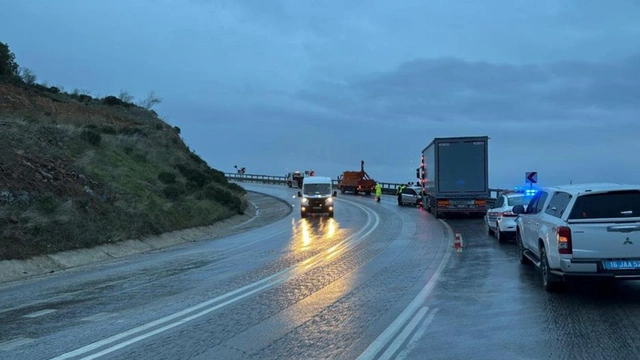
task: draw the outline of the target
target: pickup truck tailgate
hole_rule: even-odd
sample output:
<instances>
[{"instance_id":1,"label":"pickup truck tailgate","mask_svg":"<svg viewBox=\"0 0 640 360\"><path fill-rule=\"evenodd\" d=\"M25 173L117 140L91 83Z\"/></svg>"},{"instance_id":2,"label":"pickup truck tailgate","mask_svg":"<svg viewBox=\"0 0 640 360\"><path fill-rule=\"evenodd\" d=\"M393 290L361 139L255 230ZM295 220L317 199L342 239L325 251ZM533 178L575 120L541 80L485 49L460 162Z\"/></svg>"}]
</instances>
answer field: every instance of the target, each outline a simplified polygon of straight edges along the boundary
<instances>
[{"instance_id":1,"label":"pickup truck tailgate","mask_svg":"<svg viewBox=\"0 0 640 360\"><path fill-rule=\"evenodd\" d=\"M570 223L573 253L573 259L635 259L640 260L640 221L636 222L622 223Z\"/></svg>"},{"instance_id":2,"label":"pickup truck tailgate","mask_svg":"<svg viewBox=\"0 0 640 360\"><path fill-rule=\"evenodd\" d=\"M571 229L571 240L573 251L573 258L608 259L633 259L640 260L640 190L634 189L632 190L622 190L604 191L592 193L585 193L577 197L574 205L566 221Z\"/></svg>"}]
</instances>

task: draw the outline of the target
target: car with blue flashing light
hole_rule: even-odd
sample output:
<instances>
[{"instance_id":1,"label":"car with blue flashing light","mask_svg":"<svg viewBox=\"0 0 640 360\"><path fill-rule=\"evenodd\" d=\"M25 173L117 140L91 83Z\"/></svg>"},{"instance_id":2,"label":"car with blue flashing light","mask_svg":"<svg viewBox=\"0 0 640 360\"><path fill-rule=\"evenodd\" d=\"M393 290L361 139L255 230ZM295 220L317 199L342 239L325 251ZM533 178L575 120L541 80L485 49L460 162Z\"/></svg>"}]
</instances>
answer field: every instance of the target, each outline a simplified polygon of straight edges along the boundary
<instances>
[{"instance_id":1,"label":"car with blue flashing light","mask_svg":"<svg viewBox=\"0 0 640 360\"><path fill-rule=\"evenodd\" d=\"M334 217L334 199L337 195L337 191L333 191L331 178L322 176L314 176L306 178L302 185L302 189L297 194L300 199L300 213L302 218L306 218L311 214L326 214L330 217Z\"/></svg>"},{"instance_id":2,"label":"car with blue flashing light","mask_svg":"<svg viewBox=\"0 0 640 360\"><path fill-rule=\"evenodd\" d=\"M640 185L630 185L610 183L597 183L595 184L575 184L542 188L533 196L527 206L519 205L514 206L513 211L517 216L516 240L520 264L533 264L539 268L542 275L542 285L545 290L552 291L559 289L564 282L570 277L625 279L640 279Z\"/></svg>"},{"instance_id":3,"label":"car with blue flashing light","mask_svg":"<svg viewBox=\"0 0 640 360\"><path fill-rule=\"evenodd\" d=\"M521 189L517 188L513 190L503 191L499 193L494 206L490 208L484 218L488 231L489 235L494 235L497 239L499 243L503 243L509 238L515 238L516 230L516 224L515 220L517 216L512 210L515 205L527 205L532 197L536 193L536 189Z\"/></svg>"}]
</instances>

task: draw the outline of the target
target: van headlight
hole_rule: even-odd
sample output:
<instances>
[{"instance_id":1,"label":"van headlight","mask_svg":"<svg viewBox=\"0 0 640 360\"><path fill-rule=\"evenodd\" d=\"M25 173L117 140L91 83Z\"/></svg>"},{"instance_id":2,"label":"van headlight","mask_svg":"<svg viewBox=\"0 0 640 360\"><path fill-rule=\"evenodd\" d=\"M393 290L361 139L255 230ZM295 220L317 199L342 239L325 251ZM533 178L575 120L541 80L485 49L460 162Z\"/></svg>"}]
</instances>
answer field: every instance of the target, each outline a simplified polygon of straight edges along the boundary
<instances>
[{"instance_id":1,"label":"van headlight","mask_svg":"<svg viewBox=\"0 0 640 360\"><path fill-rule=\"evenodd\" d=\"M333 201L334 200L330 197L326 199L326 203L329 204L331 204Z\"/></svg>"},{"instance_id":2,"label":"van headlight","mask_svg":"<svg viewBox=\"0 0 640 360\"><path fill-rule=\"evenodd\" d=\"M306 198L302 198L301 201L302 204L304 205L308 204L309 200Z\"/></svg>"}]
</instances>

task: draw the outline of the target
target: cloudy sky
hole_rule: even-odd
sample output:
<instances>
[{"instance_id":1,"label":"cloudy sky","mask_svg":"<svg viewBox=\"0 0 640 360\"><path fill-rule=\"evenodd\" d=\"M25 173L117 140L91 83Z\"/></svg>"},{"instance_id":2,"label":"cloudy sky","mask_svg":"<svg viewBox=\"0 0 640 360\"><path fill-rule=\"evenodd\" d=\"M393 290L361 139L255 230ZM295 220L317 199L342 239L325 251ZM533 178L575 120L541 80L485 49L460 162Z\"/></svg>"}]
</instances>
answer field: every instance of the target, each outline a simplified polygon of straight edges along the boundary
<instances>
[{"instance_id":1,"label":"cloudy sky","mask_svg":"<svg viewBox=\"0 0 640 360\"><path fill-rule=\"evenodd\" d=\"M412 181L421 151L436 136L490 135L490 187L523 185L525 171L538 171L541 185L575 182L612 181L640 183L640 3L636 0L593 1L579 0L396 0L322 1L300 0L27 0L1 0L0 41L8 43L21 65L35 71L39 80L71 89L88 89L95 95L111 95L125 89L141 99L152 89L165 100L156 109L166 121L181 128L186 141L215 168L233 172L233 165L246 166L249 173L284 174L287 170L308 169L334 177L343 170L357 169L363 159L370 175L381 182Z\"/></svg>"}]
</instances>

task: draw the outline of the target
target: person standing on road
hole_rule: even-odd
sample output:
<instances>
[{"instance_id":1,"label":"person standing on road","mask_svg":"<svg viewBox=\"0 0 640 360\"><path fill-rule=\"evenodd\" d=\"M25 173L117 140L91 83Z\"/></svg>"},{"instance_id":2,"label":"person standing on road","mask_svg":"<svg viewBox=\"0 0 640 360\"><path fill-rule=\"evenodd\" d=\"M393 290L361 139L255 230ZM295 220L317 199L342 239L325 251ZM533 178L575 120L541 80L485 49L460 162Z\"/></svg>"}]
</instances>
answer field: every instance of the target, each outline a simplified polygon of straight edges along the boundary
<instances>
[{"instance_id":1,"label":"person standing on road","mask_svg":"<svg viewBox=\"0 0 640 360\"><path fill-rule=\"evenodd\" d=\"M375 188L376 198L376 202L380 202L381 200L382 188L380 183L376 183Z\"/></svg>"},{"instance_id":2,"label":"person standing on road","mask_svg":"<svg viewBox=\"0 0 640 360\"><path fill-rule=\"evenodd\" d=\"M397 197L398 205L402 205L402 195L404 188L405 190L406 185L405 184L401 184L397 191Z\"/></svg>"}]
</instances>

